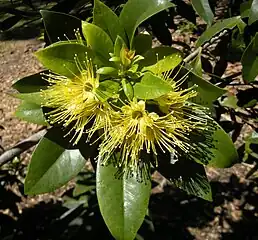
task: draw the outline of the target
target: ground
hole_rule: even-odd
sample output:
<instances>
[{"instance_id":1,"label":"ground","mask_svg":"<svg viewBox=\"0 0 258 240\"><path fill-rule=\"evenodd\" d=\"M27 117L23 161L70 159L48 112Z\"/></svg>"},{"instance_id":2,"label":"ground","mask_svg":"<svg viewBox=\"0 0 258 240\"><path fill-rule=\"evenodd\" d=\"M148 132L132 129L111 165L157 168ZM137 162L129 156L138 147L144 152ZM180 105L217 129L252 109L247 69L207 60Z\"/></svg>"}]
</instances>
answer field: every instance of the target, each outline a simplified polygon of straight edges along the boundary
<instances>
[{"instance_id":1,"label":"ground","mask_svg":"<svg viewBox=\"0 0 258 240\"><path fill-rule=\"evenodd\" d=\"M257 179L253 178L249 179L245 178L246 173L250 170L251 166L244 164L237 164L231 168L222 170L207 168L207 174L212 184L214 202L210 203L193 197L189 197L185 194L170 187L156 187L151 198L150 207L156 231L156 234L149 235L146 239L171 239L172 235L176 239L218 240L221 239L258 239L257 221L258 217L257 207L258 207L257 197L258 191ZM20 78L40 71L42 67L37 61L33 54L37 49L43 47L44 43L34 39L29 40L9 41L2 41L0 44L0 88L1 97L0 108L0 124L4 128L0 133L2 138L0 143L4 149L8 149L16 143L37 131L39 127L33 124L26 123L16 118L14 113L19 101L10 95L12 93L11 86L13 82ZM18 196L18 201L14 204L18 205L18 209L19 213L14 214L2 205L1 212L6 215L17 216L25 216L22 214L38 206L49 203L59 203L61 195L64 191L59 191L53 194L45 195L33 198L28 198L22 195L20 190L16 187L11 185L6 187ZM21 156L21 160L27 164L30 154ZM39 208L37 214L44 214L44 208ZM228 65L233 70L237 65ZM32 223L31 228L39 228ZM1 225L0 228L0 237L4 230L1 234ZM6 195L1 195L2 199ZM0 203L5 202L0 199ZM44 237L43 239L53 239Z\"/></svg>"}]
</instances>

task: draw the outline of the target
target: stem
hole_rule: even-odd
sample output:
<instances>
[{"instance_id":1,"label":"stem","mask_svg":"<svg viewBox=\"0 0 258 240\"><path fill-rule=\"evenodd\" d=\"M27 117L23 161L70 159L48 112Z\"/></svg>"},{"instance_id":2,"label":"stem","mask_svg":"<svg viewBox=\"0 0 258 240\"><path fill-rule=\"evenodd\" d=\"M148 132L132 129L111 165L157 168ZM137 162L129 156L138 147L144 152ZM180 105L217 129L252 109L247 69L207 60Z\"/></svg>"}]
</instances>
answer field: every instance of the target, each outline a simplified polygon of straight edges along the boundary
<instances>
[{"instance_id":1,"label":"stem","mask_svg":"<svg viewBox=\"0 0 258 240\"><path fill-rule=\"evenodd\" d=\"M23 140L17 144L13 147L6 151L1 155L0 156L0 166L10 161L15 157L26 151L32 147L33 146L37 144L46 133L48 131L45 129L42 130L36 133L24 140Z\"/></svg>"}]
</instances>

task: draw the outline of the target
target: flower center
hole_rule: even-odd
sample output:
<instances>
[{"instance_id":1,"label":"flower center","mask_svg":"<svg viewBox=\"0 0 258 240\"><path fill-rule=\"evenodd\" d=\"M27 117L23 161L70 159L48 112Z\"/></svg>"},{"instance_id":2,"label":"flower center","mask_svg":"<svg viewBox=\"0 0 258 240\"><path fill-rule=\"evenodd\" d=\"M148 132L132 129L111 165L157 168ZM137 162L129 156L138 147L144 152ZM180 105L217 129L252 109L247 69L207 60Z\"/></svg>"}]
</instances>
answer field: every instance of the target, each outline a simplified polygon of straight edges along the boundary
<instances>
[{"instance_id":1,"label":"flower center","mask_svg":"<svg viewBox=\"0 0 258 240\"><path fill-rule=\"evenodd\" d=\"M139 111L133 111L132 114L132 118L134 119L138 119L143 117L143 112Z\"/></svg>"},{"instance_id":2,"label":"flower center","mask_svg":"<svg viewBox=\"0 0 258 240\"><path fill-rule=\"evenodd\" d=\"M90 92L94 89L93 88L92 84L91 84L87 82L87 83L84 84L84 89L86 92Z\"/></svg>"}]
</instances>

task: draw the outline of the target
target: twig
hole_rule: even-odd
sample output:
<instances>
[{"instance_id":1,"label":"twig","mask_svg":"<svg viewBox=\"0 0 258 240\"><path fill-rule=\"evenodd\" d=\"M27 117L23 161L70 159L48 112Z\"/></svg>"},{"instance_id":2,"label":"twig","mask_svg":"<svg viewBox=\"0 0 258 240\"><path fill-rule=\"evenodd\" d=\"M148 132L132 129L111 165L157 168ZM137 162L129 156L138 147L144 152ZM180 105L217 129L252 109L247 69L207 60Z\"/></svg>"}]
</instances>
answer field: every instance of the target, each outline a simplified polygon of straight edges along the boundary
<instances>
[{"instance_id":1,"label":"twig","mask_svg":"<svg viewBox=\"0 0 258 240\"><path fill-rule=\"evenodd\" d=\"M18 144L6 151L1 155L0 156L0 166L10 161L15 157L26 151L30 148L38 143L42 137L46 134L47 130L45 129L42 130L36 133L24 140L18 143Z\"/></svg>"},{"instance_id":2,"label":"twig","mask_svg":"<svg viewBox=\"0 0 258 240\"><path fill-rule=\"evenodd\" d=\"M189 62L195 58L199 53L200 51L200 47L195 50L184 59L184 62L188 63Z\"/></svg>"}]
</instances>

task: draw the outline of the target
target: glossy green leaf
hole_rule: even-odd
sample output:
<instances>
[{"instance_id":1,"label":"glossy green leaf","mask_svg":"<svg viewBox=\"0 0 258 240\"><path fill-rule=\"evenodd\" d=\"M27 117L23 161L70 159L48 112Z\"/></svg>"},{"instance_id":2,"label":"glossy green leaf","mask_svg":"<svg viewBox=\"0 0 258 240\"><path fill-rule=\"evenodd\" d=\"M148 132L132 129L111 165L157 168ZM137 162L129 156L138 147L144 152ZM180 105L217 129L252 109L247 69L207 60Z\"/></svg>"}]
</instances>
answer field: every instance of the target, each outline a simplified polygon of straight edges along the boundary
<instances>
[{"instance_id":1,"label":"glossy green leaf","mask_svg":"<svg viewBox=\"0 0 258 240\"><path fill-rule=\"evenodd\" d=\"M15 97L24 100L29 103L33 103L39 105L41 105L42 101L42 97L41 96L40 91L47 88L48 82L42 78L42 73L36 73L38 74L31 75L27 77L21 79L15 82L12 86L15 89L20 93L16 94L11 94ZM46 72L45 70L43 73Z\"/></svg>"},{"instance_id":2,"label":"glossy green leaf","mask_svg":"<svg viewBox=\"0 0 258 240\"><path fill-rule=\"evenodd\" d=\"M254 81L258 74L258 34L257 32L255 36L252 40L246 49L242 56L241 62L243 67L242 74L244 80L248 82L250 82Z\"/></svg>"},{"instance_id":3,"label":"glossy green leaf","mask_svg":"<svg viewBox=\"0 0 258 240\"><path fill-rule=\"evenodd\" d=\"M152 44L152 36L148 34L138 34L133 40L133 47L132 47L136 52L136 54L142 55L146 53L150 48L151 50Z\"/></svg>"},{"instance_id":4,"label":"glossy green leaf","mask_svg":"<svg viewBox=\"0 0 258 240\"><path fill-rule=\"evenodd\" d=\"M48 84L48 82L47 81L43 79L41 74L44 73L44 72L40 73L39 73L28 76L18 80L12 86L12 88L16 89L18 92L23 93L27 93L38 92L43 89L46 89Z\"/></svg>"},{"instance_id":5,"label":"glossy green leaf","mask_svg":"<svg viewBox=\"0 0 258 240\"><path fill-rule=\"evenodd\" d=\"M62 146L56 143L54 139L62 137L59 135L57 136L55 131L51 129L44 137L39 143L32 156L27 175L25 181L25 193L31 195L44 193L51 192L65 184L79 173L85 164L85 160L78 149L66 149Z\"/></svg>"},{"instance_id":6,"label":"glossy green leaf","mask_svg":"<svg viewBox=\"0 0 258 240\"><path fill-rule=\"evenodd\" d=\"M215 130L212 137L213 139L214 147L211 151L213 156L209 162L208 166L216 167L219 168L223 168L230 167L238 161L238 154L236 149L230 137L219 125L214 122L217 126L216 132Z\"/></svg>"},{"instance_id":7,"label":"glossy green leaf","mask_svg":"<svg viewBox=\"0 0 258 240\"><path fill-rule=\"evenodd\" d=\"M142 182L138 182L135 176L132 177L125 175L120 178L116 178L117 169L111 164L107 166L102 166L99 161L98 163L96 180L97 178L97 194L100 210L106 224L115 239L132 240L134 239L143 221L147 211L151 189L151 185L150 181Z\"/></svg>"},{"instance_id":8,"label":"glossy green leaf","mask_svg":"<svg viewBox=\"0 0 258 240\"><path fill-rule=\"evenodd\" d=\"M236 16L238 17L234 17L222 20L217 22L206 30L199 38L196 43L197 48L198 47L202 45L206 42L211 40L215 35L219 34L222 30L227 29L232 29L237 25L241 18L240 16Z\"/></svg>"},{"instance_id":9,"label":"glossy green leaf","mask_svg":"<svg viewBox=\"0 0 258 240\"><path fill-rule=\"evenodd\" d=\"M93 57L92 52L89 48L81 44L69 42L59 42L51 45L43 49L36 52L36 56L41 63L47 68L57 74L65 76L69 78L74 78L76 74L80 74L80 70L77 65L75 59L76 56L78 62L83 63L86 59L86 53L89 59Z\"/></svg>"},{"instance_id":10,"label":"glossy green leaf","mask_svg":"<svg viewBox=\"0 0 258 240\"><path fill-rule=\"evenodd\" d=\"M183 59L183 55L182 52L177 49L170 47L157 47L150 50L144 54L144 59L140 63L143 68L142 71L151 71L151 72L160 74L160 73L174 69L177 66L181 63Z\"/></svg>"},{"instance_id":11,"label":"glossy green leaf","mask_svg":"<svg viewBox=\"0 0 258 240\"><path fill-rule=\"evenodd\" d=\"M120 88L120 84L117 82L110 80L107 80L100 82L97 93L100 98L104 101L110 98L114 98L118 92Z\"/></svg>"},{"instance_id":12,"label":"glossy green leaf","mask_svg":"<svg viewBox=\"0 0 258 240\"><path fill-rule=\"evenodd\" d=\"M83 33L88 45L94 52L101 62L106 65L110 65L109 59L110 57L109 53L113 53L113 43L111 39L107 33L99 27L93 24L86 22L82 22L82 29Z\"/></svg>"},{"instance_id":13,"label":"glossy green leaf","mask_svg":"<svg viewBox=\"0 0 258 240\"><path fill-rule=\"evenodd\" d=\"M250 25L258 20L258 0L253 0L252 4L250 9L249 16L248 24Z\"/></svg>"},{"instance_id":14,"label":"glossy green leaf","mask_svg":"<svg viewBox=\"0 0 258 240\"><path fill-rule=\"evenodd\" d=\"M129 0L124 6L122 11L119 17L120 21L123 25L126 31L129 40L130 46L131 48L133 43L133 38L137 27L144 21L155 14L170 7L171 7L175 6L168 0L140 0L142 1L136 0Z\"/></svg>"},{"instance_id":15,"label":"glossy green leaf","mask_svg":"<svg viewBox=\"0 0 258 240\"><path fill-rule=\"evenodd\" d=\"M132 84L125 79L121 79L123 80L121 81L124 93L129 100L132 100L134 96L134 92Z\"/></svg>"},{"instance_id":16,"label":"glossy green leaf","mask_svg":"<svg viewBox=\"0 0 258 240\"><path fill-rule=\"evenodd\" d=\"M110 67L101 67L103 68L99 68L97 71L98 74L103 75L116 75L118 74L118 70L116 68Z\"/></svg>"},{"instance_id":17,"label":"glossy green leaf","mask_svg":"<svg viewBox=\"0 0 258 240\"><path fill-rule=\"evenodd\" d=\"M172 91L172 88L170 84L164 80L159 77L156 76L151 73L147 72L149 73L145 73L141 80L141 82L134 85L134 96L137 98L146 100L150 99L154 99L159 97L169 92L170 91Z\"/></svg>"},{"instance_id":18,"label":"glossy green leaf","mask_svg":"<svg viewBox=\"0 0 258 240\"><path fill-rule=\"evenodd\" d=\"M242 18L250 17L249 16L250 10L253 0L249 0L249 1L241 3L240 6L240 14Z\"/></svg>"},{"instance_id":19,"label":"glossy green leaf","mask_svg":"<svg viewBox=\"0 0 258 240\"><path fill-rule=\"evenodd\" d=\"M81 28L81 20L73 16L58 12L51 11L45 10L41 10L40 12L42 16L46 31L51 44L52 43L57 42L61 40L62 41L66 41L67 39L71 40L76 39L75 33L75 29L76 30Z\"/></svg>"},{"instance_id":20,"label":"glossy green leaf","mask_svg":"<svg viewBox=\"0 0 258 240\"><path fill-rule=\"evenodd\" d=\"M41 106L33 103L30 103L23 101L18 107L16 110L15 115L19 118L25 121L41 125L48 125L47 121L45 119Z\"/></svg>"},{"instance_id":21,"label":"glossy green leaf","mask_svg":"<svg viewBox=\"0 0 258 240\"><path fill-rule=\"evenodd\" d=\"M101 28L109 35L114 43L118 35L119 35L126 43L127 39L124 28L122 26L117 15L108 7L105 4L98 0L94 0L93 19L93 23Z\"/></svg>"},{"instance_id":22,"label":"glossy green leaf","mask_svg":"<svg viewBox=\"0 0 258 240\"><path fill-rule=\"evenodd\" d=\"M42 98L41 93L39 92L33 92L31 93L22 93L12 94L12 96L25 101L29 103L33 103L39 105L41 105L43 101Z\"/></svg>"},{"instance_id":23,"label":"glossy green leaf","mask_svg":"<svg viewBox=\"0 0 258 240\"><path fill-rule=\"evenodd\" d=\"M210 7L209 2L208 0L192 0L191 2L193 7L198 14L208 25L209 27L212 23L214 18L214 15Z\"/></svg>"},{"instance_id":24,"label":"glossy green leaf","mask_svg":"<svg viewBox=\"0 0 258 240\"><path fill-rule=\"evenodd\" d=\"M210 185L205 172L204 166L193 161L187 160L181 157L177 162L176 160L173 164L168 161L172 158L173 161L173 156L168 154L157 155L158 159L158 171L166 178L173 183L173 184L187 193L204 199L212 202L212 194Z\"/></svg>"},{"instance_id":25,"label":"glossy green leaf","mask_svg":"<svg viewBox=\"0 0 258 240\"><path fill-rule=\"evenodd\" d=\"M214 85L202 78L202 70L201 55L201 51L192 63L190 64L191 68L191 72L188 83L190 85L188 86L197 85L197 88L194 90L198 92L198 95L190 100L193 102L207 107L212 108L213 104L213 102L221 96L226 92L225 90Z\"/></svg>"}]
</instances>

